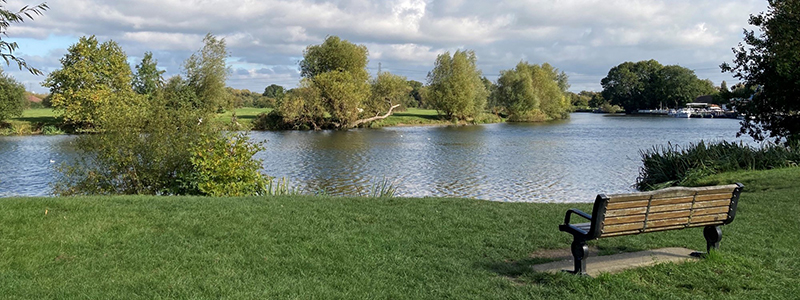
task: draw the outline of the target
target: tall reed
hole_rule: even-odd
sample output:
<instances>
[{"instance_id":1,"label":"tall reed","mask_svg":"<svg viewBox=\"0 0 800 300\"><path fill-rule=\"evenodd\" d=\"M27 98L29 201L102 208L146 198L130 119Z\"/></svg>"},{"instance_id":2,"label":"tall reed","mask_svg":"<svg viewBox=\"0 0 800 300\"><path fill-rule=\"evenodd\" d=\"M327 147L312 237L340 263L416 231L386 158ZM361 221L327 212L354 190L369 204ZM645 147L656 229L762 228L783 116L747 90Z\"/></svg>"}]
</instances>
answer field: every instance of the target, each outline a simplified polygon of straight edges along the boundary
<instances>
[{"instance_id":1,"label":"tall reed","mask_svg":"<svg viewBox=\"0 0 800 300\"><path fill-rule=\"evenodd\" d=\"M658 146L640 152L643 162L635 187L640 190L651 190L665 187L690 184L699 178L716 173L740 170L756 170L769 169L790 166L796 166L800 161L800 149L799 145L787 146L770 144L759 147L748 146L742 143L722 142L706 144L703 140L698 143L683 147L671 144Z\"/></svg>"}]
</instances>

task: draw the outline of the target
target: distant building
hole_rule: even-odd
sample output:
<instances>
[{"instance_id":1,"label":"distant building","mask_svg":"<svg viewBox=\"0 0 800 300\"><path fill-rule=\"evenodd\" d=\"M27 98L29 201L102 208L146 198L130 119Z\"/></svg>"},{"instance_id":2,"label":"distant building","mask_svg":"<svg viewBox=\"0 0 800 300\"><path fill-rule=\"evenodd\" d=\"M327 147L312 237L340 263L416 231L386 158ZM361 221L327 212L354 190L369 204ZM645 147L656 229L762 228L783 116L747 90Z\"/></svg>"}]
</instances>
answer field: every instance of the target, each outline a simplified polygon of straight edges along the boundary
<instances>
[{"instance_id":1,"label":"distant building","mask_svg":"<svg viewBox=\"0 0 800 300\"><path fill-rule=\"evenodd\" d=\"M713 101L713 95L704 95L697 97L694 101L694 103L706 103L711 104Z\"/></svg>"},{"instance_id":2,"label":"distant building","mask_svg":"<svg viewBox=\"0 0 800 300\"><path fill-rule=\"evenodd\" d=\"M36 96L29 94L27 94L26 97L27 100L31 102L40 103L42 102L42 99Z\"/></svg>"}]
</instances>

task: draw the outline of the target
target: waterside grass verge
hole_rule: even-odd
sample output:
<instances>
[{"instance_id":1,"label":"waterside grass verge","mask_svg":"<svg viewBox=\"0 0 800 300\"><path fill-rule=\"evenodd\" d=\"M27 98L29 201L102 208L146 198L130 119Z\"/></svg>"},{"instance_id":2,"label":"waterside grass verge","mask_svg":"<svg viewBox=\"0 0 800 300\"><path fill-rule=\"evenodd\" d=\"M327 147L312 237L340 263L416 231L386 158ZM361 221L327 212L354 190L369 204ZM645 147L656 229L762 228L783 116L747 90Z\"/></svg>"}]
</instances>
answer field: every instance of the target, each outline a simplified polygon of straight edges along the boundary
<instances>
[{"instance_id":1,"label":"waterside grass verge","mask_svg":"<svg viewBox=\"0 0 800 300\"><path fill-rule=\"evenodd\" d=\"M800 208L798 201L800 168L718 174L703 180L713 184L741 181L746 186L735 222L723 228L722 249L709 259L680 265L668 264L591 278L561 274L534 273L529 266L555 259L542 253L569 247L570 236L556 230L566 209L574 206L588 211L590 204L546 204L502 203L461 199L348 198L295 196L264 198L129 197L23 198L0 199L0 295L17 299L68 298L291 298L514 299L657 298L680 299L692 298L787 299L798 295L800 258L797 248ZM604 254L664 247L705 248L700 228L607 239L590 243Z\"/></svg>"}]
</instances>

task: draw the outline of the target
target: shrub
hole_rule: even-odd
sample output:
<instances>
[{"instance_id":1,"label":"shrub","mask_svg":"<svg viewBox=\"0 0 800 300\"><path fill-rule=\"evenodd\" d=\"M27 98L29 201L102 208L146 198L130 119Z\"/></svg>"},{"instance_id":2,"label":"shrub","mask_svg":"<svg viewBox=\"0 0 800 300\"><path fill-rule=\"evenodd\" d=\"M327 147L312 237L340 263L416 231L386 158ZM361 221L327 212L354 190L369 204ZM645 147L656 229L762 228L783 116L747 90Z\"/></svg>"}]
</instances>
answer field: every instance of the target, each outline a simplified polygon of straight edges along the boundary
<instances>
[{"instance_id":1,"label":"shrub","mask_svg":"<svg viewBox=\"0 0 800 300\"><path fill-rule=\"evenodd\" d=\"M188 185L187 190L196 191L200 194L214 196L235 196L262 195L266 194L271 178L260 173L261 161L253 159L254 155L263 148L258 144L248 143L249 137L241 134L227 134L222 138L213 135L205 137L194 143L190 150L191 154L189 160L192 166L191 172L183 179Z\"/></svg>"},{"instance_id":2,"label":"shrub","mask_svg":"<svg viewBox=\"0 0 800 300\"><path fill-rule=\"evenodd\" d=\"M792 166L796 166L800 159L800 145L789 146L775 145L768 145L756 148L739 143L723 142L708 144L702 141L696 144L691 144L685 148L670 144L666 146L656 146L649 150L639 151L644 163L635 186L640 190L649 190L672 186L689 184L705 176L718 173L739 170L758 170Z\"/></svg>"}]
</instances>

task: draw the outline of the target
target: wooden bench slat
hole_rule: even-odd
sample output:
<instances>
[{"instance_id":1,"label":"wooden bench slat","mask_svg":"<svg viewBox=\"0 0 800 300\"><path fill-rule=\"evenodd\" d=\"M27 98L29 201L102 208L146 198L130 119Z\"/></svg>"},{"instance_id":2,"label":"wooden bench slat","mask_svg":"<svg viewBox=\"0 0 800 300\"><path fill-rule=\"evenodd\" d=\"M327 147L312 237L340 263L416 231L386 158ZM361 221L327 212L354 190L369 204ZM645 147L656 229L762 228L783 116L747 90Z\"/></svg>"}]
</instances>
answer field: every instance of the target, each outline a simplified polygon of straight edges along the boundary
<instances>
[{"instance_id":1,"label":"wooden bench slat","mask_svg":"<svg viewBox=\"0 0 800 300\"><path fill-rule=\"evenodd\" d=\"M648 228L643 232L650 232L661 231L677 229L682 229L687 227L683 225L673 225L675 226L658 227Z\"/></svg>"},{"instance_id":2,"label":"wooden bench slat","mask_svg":"<svg viewBox=\"0 0 800 300\"><path fill-rule=\"evenodd\" d=\"M661 212L675 211L686 210L690 210L692 206L692 203L681 203L677 204L664 205L656 206L651 206L650 209L650 213Z\"/></svg>"},{"instance_id":3,"label":"wooden bench slat","mask_svg":"<svg viewBox=\"0 0 800 300\"><path fill-rule=\"evenodd\" d=\"M647 213L647 207L642 207L638 208L620 209L611 210L607 210L606 213L606 217L626 216L631 215L639 214L643 214Z\"/></svg>"},{"instance_id":4,"label":"wooden bench slat","mask_svg":"<svg viewBox=\"0 0 800 300\"><path fill-rule=\"evenodd\" d=\"M652 199L672 198L681 197L693 196L697 193L693 188L677 187L673 187L665 189L656 191L655 190Z\"/></svg>"},{"instance_id":5,"label":"wooden bench slat","mask_svg":"<svg viewBox=\"0 0 800 300\"><path fill-rule=\"evenodd\" d=\"M716 194L726 194L731 195L736 188L737 188L737 184L731 184L729 185L701 187L692 188L697 191L697 195Z\"/></svg>"},{"instance_id":6,"label":"wooden bench slat","mask_svg":"<svg viewBox=\"0 0 800 300\"><path fill-rule=\"evenodd\" d=\"M649 215L648 220L653 220L670 219L675 218L688 217L692 214L690 210L683 210L681 211L664 212L658 213L652 213Z\"/></svg>"},{"instance_id":7,"label":"wooden bench slat","mask_svg":"<svg viewBox=\"0 0 800 300\"><path fill-rule=\"evenodd\" d=\"M726 199L722 200L718 200L708 201L698 202L694 204L694 209L696 210L700 208L721 207L728 207L730 204L730 199Z\"/></svg>"},{"instance_id":8,"label":"wooden bench slat","mask_svg":"<svg viewBox=\"0 0 800 300\"><path fill-rule=\"evenodd\" d=\"M629 216L617 217L606 217L604 221L604 225L612 225L628 223L639 222L644 222L645 218L645 214L642 214L638 215Z\"/></svg>"},{"instance_id":9,"label":"wooden bench slat","mask_svg":"<svg viewBox=\"0 0 800 300\"><path fill-rule=\"evenodd\" d=\"M707 201L722 200L730 200L732 196L731 192L726 194L713 194L699 195L696 197L696 201L699 202Z\"/></svg>"},{"instance_id":10,"label":"wooden bench slat","mask_svg":"<svg viewBox=\"0 0 800 300\"><path fill-rule=\"evenodd\" d=\"M602 237L608 237L619 236L637 234L642 232L639 230L632 230L630 231L625 231L609 233L605 233L600 236Z\"/></svg>"},{"instance_id":11,"label":"wooden bench slat","mask_svg":"<svg viewBox=\"0 0 800 300\"><path fill-rule=\"evenodd\" d=\"M694 196L683 196L681 197L668 198L654 199L652 200L650 205L653 206L666 205L671 204L690 203L694 201Z\"/></svg>"},{"instance_id":12,"label":"wooden bench slat","mask_svg":"<svg viewBox=\"0 0 800 300\"><path fill-rule=\"evenodd\" d=\"M686 217L670 219L666 219L651 221L648 220L647 224L647 228L653 228L671 226L680 225L684 226L688 225L689 221L689 217L688 216Z\"/></svg>"},{"instance_id":13,"label":"wooden bench slat","mask_svg":"<svg viewBox=\"0 0 800 300\"><path fill-rule=\"evenodd\" d=\"M693 211L692 217L694 218L698 216L708 215L715 214L724 213L728 213L729 207L727 206L723 206L725 207L717 207L707 208L697 209Z\"/></svg>"},{"instance_id":14,"label":"wooden bench slat","mask_svg":"<svg viewBox=\"0 0 800 300\"><path fill-rule=\"evenodd\" d=\"M726 220L728 217L727 213L723 213L725 214L717 214L698 216L693 216L691 220L692 224L692 226L696 226L696 224L705 223L715 221L721 221L719 222Z\"/></svg>"},{"instance_id":15,"label":"wooden bench slat","mask_svg":"<svg viewBox=\"0 0 800 300\"><path fill-rule=\"evenodd\" d=\"M643 228L644 226L644 222L639 222L635 223L630 223L615 225L611 225L603 226L603 233L610 233L624 231L639 230Z\"/></svg>"},{"instance_id":16,"label":"wooden bench slat","mask_svg":"<svg viewBox=\"0 0 800 300\"><path fill-rule=\"evenodd\" d=\"M646 207L649 202L649 198L644 200L629 201L623 202L619 202L609 203L607 206L607 210L620 209L627 208Z\"/></svg>"},{"instance_id":17,"label":"wooden bench slat","mask_svg":"<svg viewBox=\"0 0 800 300\"><path fill-rule=\"evenodd\" d=\"M644 200L648 200L652 197L652 193L647 192L643 193L620 194L614 194L606 196L609 198L609 203L613 203L633 201Z\"/></svg>"}]
</instances>

